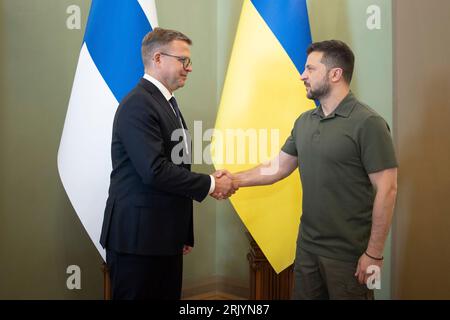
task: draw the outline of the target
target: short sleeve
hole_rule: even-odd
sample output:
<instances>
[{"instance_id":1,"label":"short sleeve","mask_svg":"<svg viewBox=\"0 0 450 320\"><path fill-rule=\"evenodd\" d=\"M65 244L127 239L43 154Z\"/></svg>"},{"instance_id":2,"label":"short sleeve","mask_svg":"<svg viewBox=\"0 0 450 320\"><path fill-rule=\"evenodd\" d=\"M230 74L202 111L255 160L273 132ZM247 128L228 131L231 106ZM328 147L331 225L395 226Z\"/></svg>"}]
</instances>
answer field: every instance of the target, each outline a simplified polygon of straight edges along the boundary
<instances>
[{"instance_id":1,"label":"short sleeve","mask_svg":"<svg viewBox=\"0 0 450 320\"><path fill-rule=\"evenodd\" d=\"M295 124L294 127L291 131L291 133L289 137L287 139L281 150L290 155L295 156L297 157L298 155L297 148L295 142Z\"/></svg>"},{"instance_id":2,"label":"short sleeve","mask_svg":"<svg viewBox=\"0 0 450 320\"><path fill-rule=\"evenodd\" d=\"M398 166L390 130L388 125L382 117L378 116L371 116L365 120L360 128L359 139L361 154L361 159L367 173L373 173Z\"/></svg>"}]
</instances>

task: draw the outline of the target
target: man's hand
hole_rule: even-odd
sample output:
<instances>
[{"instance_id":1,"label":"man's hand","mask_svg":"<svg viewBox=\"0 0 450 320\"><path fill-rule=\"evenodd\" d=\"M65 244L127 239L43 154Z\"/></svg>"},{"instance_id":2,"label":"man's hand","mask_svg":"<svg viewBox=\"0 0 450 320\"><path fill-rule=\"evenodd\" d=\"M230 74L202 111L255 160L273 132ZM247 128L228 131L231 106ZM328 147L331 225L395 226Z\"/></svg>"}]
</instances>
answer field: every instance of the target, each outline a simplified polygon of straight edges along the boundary
<instances>
[{"instance_id":1,"label":"man's hand","mask_svg":"<svg viewBox=\"0 0 450 320\"><path fill-rule=\"evenodd\" d=\"M363 253L358 262L357 271L356 269L355 277L357 277L360 284L366 284L368 279L373 273L372 274L368 274L367 272L369 267L373 265L378 266L381 271L382 263L383 265L383 260L376 260L369 257L364 253Z\"/></svg>"},{"instance_id":2,"label":"man's hand","mask_svg":"<svg viewBox=\"0 0 450 320\"><path fill-rule=\"evenodd\" d=\"M223 170L218 170L212 175L217 178L221 178L222 176L226 176L231 179L234 180L235 178L235 176L227 170L225 169L221 169Z\"/></svg>"},{"instance_id":3,"label":"man's hand","mask_svg":"<svg viewBox=\"0 0 450 320\"><path fill-rule=\"evenodd\" d=\"M183 255L187 255L188 254L192 251L193 247L186 245L184 245L183 250Z\"/></svg>"},{"instance_id":4,"label":"man's hand","mask_svg":"<svg viewBox=\"0 0 450 320\"><path fill-rule=\"evenodd\" d=\"M215 181L215 189L211 195L218 200L226 199L233 194L238 190L238 186L237 182L233 180L233 175L226 170L219 170L213 174Z\"/></svg>"}]
</instances>

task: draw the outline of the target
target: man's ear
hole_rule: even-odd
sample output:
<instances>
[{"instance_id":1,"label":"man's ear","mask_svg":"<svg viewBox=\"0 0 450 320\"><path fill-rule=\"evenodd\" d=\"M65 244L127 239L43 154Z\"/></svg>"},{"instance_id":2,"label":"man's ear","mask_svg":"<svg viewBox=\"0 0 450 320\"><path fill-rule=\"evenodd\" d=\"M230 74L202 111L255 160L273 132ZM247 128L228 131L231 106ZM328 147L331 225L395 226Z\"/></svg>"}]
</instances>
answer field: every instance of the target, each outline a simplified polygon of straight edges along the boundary
<instances>
[{"instance_id":1,"label":"man's ear","mask_svg":"<svg viewBox=\"0 0 450 320\"><path fill-rule=\"evenodd\" d=\"M153 60L155 64L159 64L161 60L161 58L160 60L161 56L160 51L159 53L158 51L154 53L152 57L152 61Z\"/></svg>"},{"instance_id":2,"label":"man's ear","mask_svg":"<svg viewBox=\"0 0 450 320\"><path fill-rule=\"evenodd\" d=\"M343 76L343 69L339 68L333 68L332 70L331 68L329 75L330 73L330 79L332 82L336 82L340 81Z\"/></svg>"}]
</instances>

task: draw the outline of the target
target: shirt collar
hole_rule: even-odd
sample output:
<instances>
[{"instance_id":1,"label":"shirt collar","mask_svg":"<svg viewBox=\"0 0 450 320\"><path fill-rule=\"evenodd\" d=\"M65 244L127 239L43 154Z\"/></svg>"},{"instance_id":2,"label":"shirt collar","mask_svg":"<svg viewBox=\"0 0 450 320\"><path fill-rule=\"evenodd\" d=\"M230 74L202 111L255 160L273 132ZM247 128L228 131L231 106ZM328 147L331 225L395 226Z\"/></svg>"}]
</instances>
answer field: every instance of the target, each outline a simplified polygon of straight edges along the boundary
<instances>
[{"instance_id":1,"label":"shirt collar","mask_svg":"<svg viewBox=\"0 0 450 320\"><path fill-rule=\"evenodd\" d=\"M148 74L145 73L143 77L145 79L149 81L157 87L163 95L168 102L173 96L167 88L158 80Z\"/></svg>"},{"instance_id":2,"label":"shirt collar","mask_svg":"<svg viewBox=\"0 0 450 320\"><path fill-rule=\"evenodd\" d=\"M353 109L357 101L352 92L350 90L348 94L343 100L342 100L333 112L329 115L326 117L329 118L333 117L337 115L347 118L349 116ZM317 115L321 116L319 117L324 117L324 115L321 105L314 110L312 114Z\"/></svg>"}]
</instances>

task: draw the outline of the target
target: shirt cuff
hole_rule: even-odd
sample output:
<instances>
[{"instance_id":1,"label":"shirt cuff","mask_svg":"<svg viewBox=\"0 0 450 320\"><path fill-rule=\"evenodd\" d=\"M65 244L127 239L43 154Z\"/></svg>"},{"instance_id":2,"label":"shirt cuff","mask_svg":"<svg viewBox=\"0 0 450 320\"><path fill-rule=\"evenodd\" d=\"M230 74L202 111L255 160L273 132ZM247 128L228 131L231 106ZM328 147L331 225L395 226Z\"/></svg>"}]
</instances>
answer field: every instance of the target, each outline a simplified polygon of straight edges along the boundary
<instances>
[{"instance_id":1,"label":"shirt cuff","mask_svg":"<svg viewBox=\"0 0 450 320\"><path fill-rule=\"evenodd\" d=\"M211 174L210 176L211 180L211 184L210 189L208 195L212 194L214 192L215 188L215 179Z\"/></svg>"}]
</instances>

